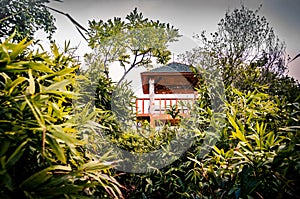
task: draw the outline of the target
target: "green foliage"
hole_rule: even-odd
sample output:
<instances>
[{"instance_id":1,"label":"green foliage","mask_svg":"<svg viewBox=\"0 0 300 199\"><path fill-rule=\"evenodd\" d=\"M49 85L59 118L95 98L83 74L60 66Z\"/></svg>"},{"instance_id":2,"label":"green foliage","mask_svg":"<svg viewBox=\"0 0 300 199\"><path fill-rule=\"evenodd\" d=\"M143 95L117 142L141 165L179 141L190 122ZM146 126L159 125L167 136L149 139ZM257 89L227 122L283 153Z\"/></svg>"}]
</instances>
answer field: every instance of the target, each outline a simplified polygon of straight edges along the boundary
<instances>
[{"instance_id":1,"label":"green foliage","mask_svg":"<svg viewBox=\"0 0 300 199\"><path fill-rule=\"evenodd\" d=\"M101 197L122 197L120 190L121 186L110 173L112 168L116 162L111 162L109 155L98 158L86 149L87 140L82 139L83 129L90 132L94 127L91 123L93 115L88 112L81 111L82 116L74 111L73 99L80 97L75 89L77 79L81 78L76 75L79 66L74 58L67 54L67 49L61 54L55 44L51 47L53 53L40 52L31 52L28 47L32 42L26 42L26 38L18 43L11 43L12 36L0 45L0 93L0 146L1 161L0 174L1 198L86 198L93 195ZM84 114L86 120L79 120Z\"/></svg>"},{"instance_id":2,"label":"green foliage","mask_svg":"<svg viewBox=\"0 0 300 199\"><path fill-rule=\"evenodd\" d=\"M128 173L119 176L119 181L127 187L125 194L125 198L267 198L271 197L284 198L297 198L297 187L299 187L300 162L299 149L299 126L289 126L291 121L299 121L299 108L296 104L291 115L281 114L281 104L270 95L256 91L244 93L232 88L227 88L228 100L226 104L226 117L225 126L220 133L220 139L210 152L204 157L201 152L206 147L203 142L204 136L208 134L207 130L210 119L211 111L209 107L199 109L204 117L197 117L198 125L192 125L193 128L183 127L188 131L197 131L193 145L178 159L171 164L161 169L157 169L150 173L132 174ZM151 150L156 150L168 143L180 132L180 128L171 129L166 127L163 131L157 132L157 136L150 135L146 137L128 132L115 141L129 151L144 152ZM196 105L204 107L208 103L202 101ZM161 135L165 135L164 142L160 143Z\"/></svg>"},{"instance_id":3,"label":"green foliage","mask_svg":"<svg viewBox=\"0 0 300 199\"><path fill-rule=\"evenodd\" d=\"M207 177L206 185L209 189L208 196L215 190L216 197L255 197L277 197L281 198L290 197L297 197L296 187L300 185L297 177L300 171L297 165L299 162L299 154L297 155L299 148L295 147L299 141L299 130L287 128L283 131L285 117L278 117L279 110L277 103L271 100L268 95L256 92L244 94L234 89L232 94L236 96L232 103L228 104L228 109L227 113L228 125L222 133L222 138L215 148L212 154L203 160L199 161L193 160L200 166L206 167L205 174ZM280 159L280 164L277 160L287 149L291 155L291 158L285 159ZM288 161L290 166L286 167Z\"/></svg>"},{"instance_id":4,"label":"green foliage","mask_svg":"<svg viewBox=\"0 0 300 199\"><path fill-rule=\"evenodd\" d=\"M172 118L173 119L174 119L180 116L179 113L181 111L179 111L177 106L175 105L169 107L171 108L167 110L166 113L170 115Z\"/></svg>"},{"instance_id":5,"label":"green foliage","mask_svg":"<svg viewBox=\"0 0 300 199\"><path fill-rule=\"evenodd\" d=\"M286 67L284 60L284 46L275 35L265 18L258 15L258 11L253 11L242 6L242 8L228 12L218 25L218 31L212 34L210 38L206 37L204 33L197 37L203 42L203 46L193 50L180 57L191 65L201 65L212 71L217 70L221 71L226 90L226 105L227 109L226 120L226 125L221 134L221 139L214 148L213 152L203 158L195 156L197 150L190 153L185 164L195 164L184 177L186 184L190 185L192 192L186 191L190 197L209 198L298 198L297 187L299 187L299 116L299 102L300 90L299 83L292 78L285 75Z\"/></svg>"},{"instance_id":6,"label":"green foliage","mask_svg":"<svg viewBox=\"0 0 300 199\"><path fill-rule=\"evenodd\" d=\"M256 10L251 10L243 6L230 11L227 11L224 18L222 18L218 24L218 30L207 37L204 31L199 35L195 35L195 38L201 41L203 45L181 55L181 59L189 64L205 66L222 71L222 75L225 87L232 85L242 91L247 90L253 91L258 86L263 86L267 85L269 89L264 92L274 95L282 91L286 91L285 86L291 87L289 83L284 86L279 86L277 82L286 82L290 80L285 76L287 67L285 63L285 46L275 34L273 28L269 26L267 19L259 14L260 7ZM212 60L213 64L207 62Z\"/></svg>"},{"instance_id":7,"label":"green foliage","mask_svg":"<svg viewBox=\"0 0 300 199\"><path fill-rule=\"evenodd\" d=\"M35 32L40 29L44 30L50 38L56 29L54 25L55 20L52 14L48 10L45 6L45 4L49 3L49 0L2 0L0 3L0 38L6 38L10 36L16 29L17 35L13 39L20 41L25 37L33 38Z\"/></svg>"},{"instance_id":8,"label":"green foliage","mask_svg":"<svg viewBox=\"0 0 300 199\"><path fill-rule=\"evenodd\" d=\"M170 58L171 53L167 49L167 44L176 41L179 36L178 30L168 24L162 23L158 21L154 21L144 17L141 12L139 14L136 8L131 13L127 15L125 20L116 17L105 22L101 20L98 23L94 20L89 22L89 46L96 51L90 55L86 55L87 60L92 66L96 62L103 63L104 72L108 75L108 66L113 62L119 61L124 70L124 75L120 81L122 81L126 75L132 68L140 66L149 66L152 62L152 58L156 58L158 63L166 63Z\"/></svg>"}]
</instances>

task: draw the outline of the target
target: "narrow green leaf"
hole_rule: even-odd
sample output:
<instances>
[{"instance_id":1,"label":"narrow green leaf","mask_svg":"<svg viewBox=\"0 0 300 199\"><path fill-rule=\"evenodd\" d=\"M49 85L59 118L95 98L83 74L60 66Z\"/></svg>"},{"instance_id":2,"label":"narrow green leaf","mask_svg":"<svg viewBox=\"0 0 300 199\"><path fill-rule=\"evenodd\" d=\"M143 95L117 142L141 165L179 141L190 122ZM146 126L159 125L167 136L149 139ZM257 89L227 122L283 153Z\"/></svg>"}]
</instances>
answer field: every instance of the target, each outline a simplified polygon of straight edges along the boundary
<instances>
[{"instance_id":1,"label":"narrow green leaf","mask_svg":"<svg viewBox=\"0 0 300 199\"><path fill-rule=\"evenodd\" d=\"M5 84L11 84L12 82L11 78L6 74L7 73L2 72L0 74L3 78L5 80Z\"/></svg>"},{"instance_id":2,"label":"narrow green leaf","mask_svg":"<svg viewBox=\"0 0 300 199\"><path fill-rule=\"evenodd\" d=\"M59 161L60 161L64 164L66 164L66 157L64 153L64 149L63 148L59 146L58 142L50 135L46 135L48 136L46 137L47 141L50 146L50 147L57 157Z\"/></svg>"},{"instance_id":3,"label":"narrow green leaf","mask_svg":"<svg viewBox=\"0 0 300 199\"><path fill-rule=\"evenodd\" d=\"M27 47L29 45L33 42L31 41L30 41L26 43L27 39L28 38L24 38L23 40L18 43L19 44L14 45L14 48L12 48L12 52L10 54L11 59L14 60L18 57L16 56L19 56Z\"/></svg>"},{"instance_id":4,"label":"narrow green leaf","mask_svg":"<svg viewBox=\"0 0 300 199\"><path fill-rule=\"evenodd\" d=\"M63 76L68 75L72 73L79 68L77 67L74 67L70 68L66 68L57 72L51 74L45 75L42 76L37 79L37 81L39 81L55 76Z\"/></svg>"},{"instance_id":5,"label":"narrow green leaf","mask_svg":"<svg viewBox=\"0 0 300 199\"><path fill-rule=\"evenodd\" d=\"M9 86L10 87L7 87L8 92L9 90L9 95L14 91L15 87L27 80L27 78L23 77L19 77L13 81Z\"/></svg>"},{"instance_id":6,"label":"narrow green leaf","mask_svg":"<svg viewBox=\"0 0 300 199\"><path fill-rule=\"evenodd\" d=\"M43 117L41 117L41 115L37 113L38 108L33 105L28 99L25 95L25 100L32 111L38 123L42 129L45 129L46 128L45 123Z\"/></svg>"},{"instance_id":7,"label":"narrow green leaf","mask_svg":"<svg viewBox=\"0 0 300 199\"><path fill-rule=\"evenodd\" d=\"M55 90L59 90L62 91L66 90L65 87L75 81L72 79L64 79L64 80L51 84L50 86L45 88L45 91Z\"/></svg>"},{"instance_id":8,"label":"narrow green leaf","mask_svg":"<svg viewBox=\"0 0 300 199\"><path fill-rule=\"evenodd\" d=\"M22 143L22 144L18 146L16 150L14 152L8 159L5 166L6 166L6 169L8 169L12 167L20 158L22 156L25 149L24 147L27 143L30 140L28 139L26 140Z\"/></svg>"},{"instance_id":9,"label":"narrow green leaf","mask_svg":"<svg viewBox=\"0 0 300 199\"><path fill-rule=\"evenodd\" d=\"M51 74L55 72L52 70L47 66L45 64L33 62L31 62L26 65L28 65L30 69L37 71L49 73L51 73Z\"/></svg>"},{"instance_id":10,"label":"narrow green leaf","mask_svg":"<svg viewBox=\"0 0 300 199\"><path fill-rule=\"evenodd\" d=\"M78 169L80 172L80 170L87 171L98 171L112 168L114 163L115 162L107 162L109 161L102 162L96 161L92 161L90 162L89 162L80 166Z\"/></svg>"},{"instance_id":11,"label":"narrow green leaf","mask_svg":"<svg viewBox=\"0 0 300 199\"><path fill-rule=\"evenodd\" d=\"M0 148L0 157L4 156L8 149L11 143L9 142L11 141L5 140L3 141L2 142ZM0 121L1 123L1 119ZM10 120L9 122L11 122Z\"/></svg>"},{"instance_id":12,"label":"narrow green leaf","mask_svg":"<svg viewBox=\"0 0 300 199\"><path fill-rule=\"evenodd\" d=\"M58 125L51 125L49 129L48 127L48 131L52 133L51 134L57 139L60 139L66 143L72 145L81 144L81 141L77 139L76 139L75 135L70 134L65 132L64 131L62 127Z\"/></svg>"},{"instance_id":13,"label":"narrow green leaf","mask_svg":"<svg viewBox=\"0 0 300 199\"><path fill-rule=\"evenodd\" d=\"M43 190L43 194L46 195L51 195L52 197L56 196L61 196L71 194L78 194L86 187L82 185L70 184L64 184L64 185L57 187L52 187L51 189L47 189ZM61 197L57 197L59 198ZM64 196L63 198L65 198Z\"/></svg>"},{"instance_id":14,"label":"narrow green leaf","mask_svg":"<svg viewBox=\"0 0 300 199\"><path fill-rule=\"evenodd\" d=\"M237 138L244 142L246 142L246 139L243 133L241 132L239 127L235 121L233 117L231 117L228 113L227 115L228 119L230 123L235 129L236 132L232 132L232 135Z\"/></svg>"},{"instance_id":15,"label":"narrow green leaf","mask_svg":"<svg viewBox=\"0 0 300 199\"><path fill-rule=\"evenodd\" d=\"M6 66L6 67L1 70L5 71L14 72L19 72L27 70L27 68L25 66L17 64L9 64L7 65Z\"/></svg>"},{"instance_id":16,"label":"narrow green leaf","mask_svg":"<svg viewBox=\"0 0 300 199\"><path fill-rule=\"evenodd\" d=\"M268 147L274 146L275 137L274 132L269 132L267 135L267 142L266 140Z\"/></svg>"},{"instance_id":17,"label":"narrow green leaf","mask_svg":"<svg viewBox=\"0 0 300 199\"><path fill-rule=\"evenodd\" d=\"M214 146L213 148L216 153L220 155L221 155L221 151L216 147L218 146Z\"/></svg>"},{"instance_id":18,"label":"narrow green leaf","mask_svg":"<svg viewBox=\"0 0 300 199\"><path fill-rule=\"evenodd\" d=\"M52 52L55 58L59 56L59 52L56 44L53 44L52 47Z\"/></svg>"},{"instance_id":19,"label":"narrow green leaf","mask_svg":"<svg viewBox=\"0 0 300 199\"><path fill-rule=\"evenodd\" d=\"M74 92L70 91L57 91L51 90L53 91L44 91L43 94L51 94L63 96L68 98L72 98L76 96L76 94ZM62 100L62 98L59 99Z\"/></svg>"},{"instance_id":20,"label":"narrow green leaf","mask_svg":"<svg viewBox=\"0 0 300 199\"><path fill-rule=\"evenodd\" d=\"M51 171L57 170L70 171L72 170L70 166L54 165L55 166L51 166L36 173L29 177L20 184L20 187L29 190L33 190L33 191L43 183L52 177L52 173L48 173Z\"/></svg>"},{"instance_id":21,"label":"narrow green leaf","mask_svg":"<svg viewBox=\"0 0 300 199\"><path fill-rule=\"evenodd\" d=\"M35 92L35 83L34 79L32 75L32 69L29 69L28 72L29 80L28 78L29 84L29 85L27 89L28 89L29 94L32 94L32 96Z\"/></svg>"},{"instance_id":22,"label":"narrow green leaf","mask_svg":"<svg viewBox=\"0 0 300 199\"><path fill-rule=\"evenodd\" d=\"M8 65L11 61L10 57L7 47L4 45L6 44L1 44L0 47L0 53L1 63L2 61L7 63ZM1 66L0 69L3 69Z\"/></svg>"},{"instance_id":23,"label":"narrow green leaf","mask_svg":"<svg viewBox=\"0 0 300 199\"><path fill-rule=\"evenodd\" d=\"M13 191L14 186L13 185L13 181L11 177L7 171L6 173L3 173L5 174L1 176L2 179L1 180L10 191Z\"/></svg>"}]
</instances>

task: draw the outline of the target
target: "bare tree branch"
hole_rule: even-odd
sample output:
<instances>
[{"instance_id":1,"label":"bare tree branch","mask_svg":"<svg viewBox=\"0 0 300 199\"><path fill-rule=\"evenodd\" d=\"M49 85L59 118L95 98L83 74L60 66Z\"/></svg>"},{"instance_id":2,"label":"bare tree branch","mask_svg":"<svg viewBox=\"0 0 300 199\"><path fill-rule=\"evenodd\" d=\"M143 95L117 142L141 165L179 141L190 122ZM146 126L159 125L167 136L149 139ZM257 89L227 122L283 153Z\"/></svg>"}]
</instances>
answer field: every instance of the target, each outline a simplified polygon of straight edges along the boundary
<instances>
[{"instance_id":1,"label":"bare tree branch","mask_svg":"<svg viewBox=\"0 0 300 199\"><path fill-rule=\"evenodd\" d=\"M84 35L81 30L85 31L87 34L88 30L85 28L78 22L72 17L67 13L65 13L56 9L52 8L48 6L44 6L47 8L60 14L64 15L73 23L80 34L86 41L88 41L86 37Z\"/></svg>"}]
</instances>

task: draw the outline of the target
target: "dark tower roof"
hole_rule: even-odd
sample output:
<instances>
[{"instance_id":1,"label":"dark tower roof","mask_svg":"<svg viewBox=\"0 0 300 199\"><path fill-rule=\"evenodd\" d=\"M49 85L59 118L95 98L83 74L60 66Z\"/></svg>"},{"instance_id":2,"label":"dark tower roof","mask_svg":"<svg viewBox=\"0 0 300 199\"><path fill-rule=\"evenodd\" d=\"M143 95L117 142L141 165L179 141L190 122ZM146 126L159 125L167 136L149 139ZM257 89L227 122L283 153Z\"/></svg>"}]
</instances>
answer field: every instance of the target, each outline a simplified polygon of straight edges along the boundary
<instances>
[{"instance_id":1,"label":"dark tower roof","mask_svg":"<svg viewBox=\"0 0 300 199\"><path fill-rule=\"evenodd\" d=\"M190 70L190 66L188 66L188 65L175 62L174 62L167 64L167 65L156 68L153 69L148 72L193 72Z\"/></svg>"},{"instance_id":2,"label":"dark tower roof","mask_svg":"<svg viewBox=\"0 0 300 199\"><path fill-rule=\"evenodd\" d=\"M174 62L173 62L163 66L159 67L146 72L142 72L141 75L143 90L143 94L149 94L149 78L154 79L155 85L155 93L160 94L185 94L194 92L194 87L198 81L194 74L188 65Z\"/></svg>"}]
</instances>

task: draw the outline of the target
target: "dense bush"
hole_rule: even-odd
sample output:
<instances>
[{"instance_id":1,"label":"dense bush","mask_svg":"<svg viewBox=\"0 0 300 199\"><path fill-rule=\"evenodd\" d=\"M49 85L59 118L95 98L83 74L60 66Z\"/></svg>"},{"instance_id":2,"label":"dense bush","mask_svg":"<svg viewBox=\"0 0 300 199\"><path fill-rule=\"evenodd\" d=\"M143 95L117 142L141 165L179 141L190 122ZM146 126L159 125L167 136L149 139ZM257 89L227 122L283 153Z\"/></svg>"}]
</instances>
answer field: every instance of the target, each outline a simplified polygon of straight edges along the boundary
<instances>
[{"instance_id":1,"label":"dense bush","mask_svg":"<svg viewBox=\"0 0 300 199\"><path fill-rule=\"evenodd\" d=\"M158 169L153 172L138 174L126 174L119 177L121 182L127 186L127 192L123 194L128 198L248 198L268 198L272 197L279 198L298 198L297 188L299 187L299 177L300 171L299 164L300 160L299 149L299 126L288 126L290 121L298 121L300 117L298 103L293 104L297 107L293 110L293 116L288 116L281 113L280 103L270 95L256 91L244 93L230 87L227 92L230 93L232 101L226 104L226 116L225 127L220 133L220 139L211 152L202 158L201 153L203 149L203 136L197 136L193 145L182 157L163 169ZM128 146L128 148L136 146L141 150L148 148L143 141L144 138L138 138L136 136L128 142L124 139L118 141ZM171 130L166 128L163 133L167 134ZM152 142L155 142L156 137L151 137Z\"/></svg>"},{"instance_id":2,"label":"dense bush","mask_svg":"<svg viewBox=\"0 0 300 199\"><path fill-rule=\"evenodd\" d=\"M0 198L84 198L92 195L102 197L121 197L120 186L110 173L110 169L116 163L108 161L110 157L97 158L85 148L86 140L82 138L86 130L96 128L90 123L94 116L89 112L82 109L80 113L74 111L73 99L80 97L76 89L76 80L81 77L76 75L79 65L73 57L67 54L68 50L60 53L56 45L52 45L52 54L41 52L33 52L29 47L31 43L24 40L18 43L10 43L12 37L0 44L0 153L1 159L0 176Z\"/></svg>"}]
</instances>

